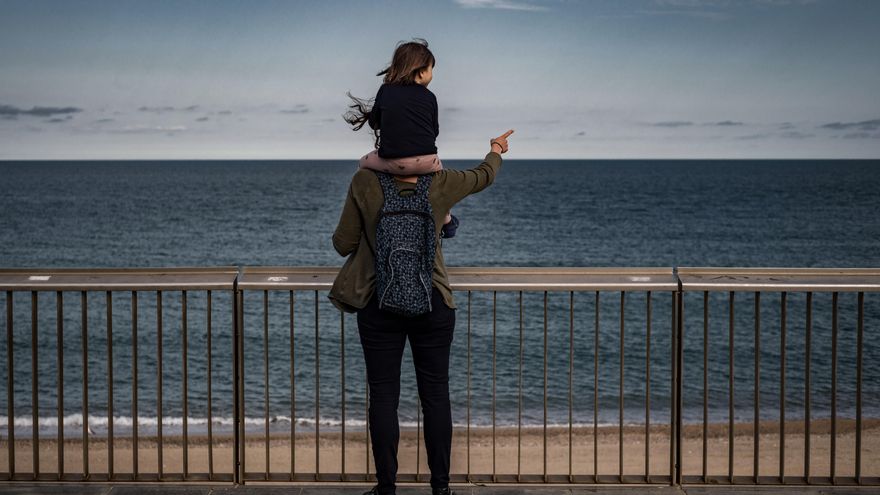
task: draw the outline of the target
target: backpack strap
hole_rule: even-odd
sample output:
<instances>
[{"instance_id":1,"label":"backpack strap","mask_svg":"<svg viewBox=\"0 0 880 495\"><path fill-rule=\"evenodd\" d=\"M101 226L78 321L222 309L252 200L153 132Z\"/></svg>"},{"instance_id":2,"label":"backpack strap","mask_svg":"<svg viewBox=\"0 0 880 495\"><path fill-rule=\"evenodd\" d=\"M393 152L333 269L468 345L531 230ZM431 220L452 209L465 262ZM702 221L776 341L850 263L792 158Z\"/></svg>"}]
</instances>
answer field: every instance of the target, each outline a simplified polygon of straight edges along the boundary
<instances>
[{"instance_id":1,"label":"backpack strap","mask_svg":"<svg viewBox=\"0 0 880 495\"><path fill-rule=\"evenodd\" d=\"M384 194L385 200L383 207L383 211L387 205L389 207L395 206L400 207L402 202L410 202L413 200L418 201L423 197L427 202L427 197L428 191L432 182L433 175L429 174L419 175L417 181L414 194L409 201L399 197L398 190L391 175L384 172L374 171L378 178Z\"/></svg>"},{"instance_id":2,"label":"backpack strap","mask_svg":"<svg viewBox=\"0 0 880 495\"><path fill-rule=\"evenodd\" d=\"M384 196L385 200L383 204L383 210L392 203L396 201L398 197L398 192L393 179L390 175L384 172L374 171L379 180Z\"/></svg>"},{"instance_id":3,"label":"backpack strap","mask_svg":"<svg viewBox=\"0 0 880 495\"><path fill-rule=\"evenodd\" d=\"M418 176L415 194L419 196L427 197L427 193L430 186L432 182L433 174L426 174Z\"/></svg>"}]
</instances>

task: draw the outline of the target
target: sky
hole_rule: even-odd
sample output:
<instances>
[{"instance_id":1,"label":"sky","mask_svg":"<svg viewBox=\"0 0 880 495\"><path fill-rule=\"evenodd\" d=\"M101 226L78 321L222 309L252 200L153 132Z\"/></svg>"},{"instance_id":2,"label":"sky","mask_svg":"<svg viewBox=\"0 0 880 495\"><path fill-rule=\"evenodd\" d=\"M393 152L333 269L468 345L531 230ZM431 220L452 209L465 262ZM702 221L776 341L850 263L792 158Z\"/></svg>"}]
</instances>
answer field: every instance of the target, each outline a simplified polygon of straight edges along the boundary
<instances>
[{"instance_id":1,"label":"sky","mask_svg":"<svg viewBox=\"0 0 880 495\"><path fill-rule=\"evenodd\" d=\"M260 0L164 1L0 0L0 159L357 159L372 149L373 137L367 128L354 132L342 118L350 102L345 92L372 99L398 42L424 37L437 61L429 88L438 98L440 132L436 142L441 159L479 159L489 150L489 139L513 128L508 158L880 158L880 0L592 0L278 1Z\"/></svg>"}]
</instances>

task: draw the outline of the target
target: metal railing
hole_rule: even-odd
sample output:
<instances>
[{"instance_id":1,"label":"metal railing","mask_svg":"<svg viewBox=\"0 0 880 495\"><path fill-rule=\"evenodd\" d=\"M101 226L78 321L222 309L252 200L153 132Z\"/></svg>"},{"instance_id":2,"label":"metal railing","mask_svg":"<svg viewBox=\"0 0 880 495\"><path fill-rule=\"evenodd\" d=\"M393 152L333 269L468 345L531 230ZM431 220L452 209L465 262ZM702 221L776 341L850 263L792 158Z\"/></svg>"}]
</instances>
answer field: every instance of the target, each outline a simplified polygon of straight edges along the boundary
<instances>
[{"instance_id":1,"label":"metal railing","mask_svg":"<svg viewBox=\"0 0 880 495\"><path fill-rule=\"evenodd\" d=\"M872 361L870 380L865 380L865 294L880 291L880 269L747 268L681 268L677 272L682 288L682 305L689 296L702 296L697 305L703 316L691 319L683 312L681 334L686 342L695 342L693 357L702 358L702 363L684 359L685 353L678 354L682 369L701 373L701 404L702 408L701 461L696 472L683 475L680 481L688 483L761 484L879 484L877 455L869 457L874 476L864 474L863 423L863 384L870 383L876 395L878 361ZM726 332L719 327L714 338L727 340L727 356L716 353L717 362L726 366L726 373L716 373L722 379L714 390L727 394L728 417L726 455L716 454L715 460L726 457L726 466L710 466L709 443L710 363L713 346L709 314L714 301L716 308L727 311ZM854 435L848 472L842 476L839 468L838 415L840 360L841 316L847 316L850 324L849 372L853 373L848 391L853 394ZM827 455L818 459L814 452L813 402L816 398L829 399L830 430L822 433L829 443ZM830 384L824 380L821 388L828 396L816 397L813 392L816 331L821 329L820 342L830 355ZM751 339L737 334L736 329L750 326L748 321L737 320L737 294L752 298ZM752 440L739 438L740 443L751 447L751 466L736 468L737 428L751 430ZM751 398L752 425L736 423L738 401L734 392L742 388ZM830 321L820 328L814 328L814 296L829 296L831 301L824 301L830 311ZM750 377L737 374L736 349L752 345L750 360L741 366L752 368ZM800 460L788 454L786 425L796 426L801 452ZM802 296L803 322L796 327L788 324L794 313L788 308L795 296ZM761 406L768 402L762 386L773 386L770 395L778 416L774 419L762 419ZM762 382L762 372L769 365L777 382L767 385ZM778 307L765 308L767 293L778 293ZM839 311L844 293L852 296L847 313ZM793 399L803 416L792 420L790 416ZM776 324L768 329L764 315L771 309ZM775 442L774 458L767 455L767 440ZM819 461L828 466L817 476L814 466ZM799 355L803 359L793 367L789 360ZM788 391L796 387L801 388L794 395ZM876 345L871 349L876 360ZM726 300L712 297L727 295Z\"/></svg>"},{"instance_id":2,"label":"metal railing","mask_svg":"<svg viewBox=\"0 0 880 495\"><path fill-rule=\"evenodd\" d=\"M876 346L865 346L865 294L880 292L880 269L694 268L448 268L458 308L456 334L450 371L455 419L451 482L731 484L878 484L879 459L863 456L864 388L876 391ZM369 393L359 342L346 338L353 317L334 308L325 297L338 269L329 267L224 267L216 268L50 270L0 269L0 289L6 293L6 403L5 470L0 479L90 481L335 481L370 482ZM428 481L418 397L404 372L400 413L415 417L401 428L400 481ZM754 293L754 340L744 346L734 302L736 292ZM857 295L855 329L845 348L839 346L839 292ZM761 334L761 292L780 293L778 333ZM797 339L787 327L789 294L805 294L805 332ZM831 323L826 333L813 321L813 295L831 294ZM79 338L71 343L64 292L79 292ZM713 331L708 311L727 293L728 328ZM800 473L792 475L790 439L797 437L802 445ZM41 410L54 403L56 433L48 439ZM804 365L794 373L787 348L803 344ZM774 392L776 421L762 420L761 407ZM776 439L776 473L767 473L767 442ZM736 462L747 439L752 452L749 474ZM830 359L830 382L811 380L824 361ZM751 381L738 364L742 353L753 357ZM856 419L839 418L839 396L855 399L843 405ZM702 315L686 313L694 296L702 296ZM792 400L793 377L800 376L802 403ZM102 316L102 332L90 331L90 314ZM16 437L16 423L30 425L29 438ZM72 367L64 352L79 348L81 356ZM778 360L765 342L769 336L779 343ZM54 312L39 301L55 291ZM114 326L120 304L130 318ZM81 448L81 456L65 453L65 442ZM30 332L15 330L30 312ZM817 460L815 450L830 441L828 454ZM762 372L780 386L762 388ZM805 417L792 419L792 404L802 408ZM114 361L114 341L127 340ZM829 355L817 338L831 337ZM44 330L54 313L55 335ZM846 427L845 442L838 444L840 425ZM746 405L753 414L750 422L741 418ZM73 395L64 385L79 380ZM852 371L842 387L837 376ZM71 439L70 423L82 431ZM89 384L102 392L97 402ZM30 353L29 370L20 355ZM45 385L54 377L54 395ZM837 458L846 443L846 460ZM742 390L754 400L745 405ZM30 297L30 307L16 301ZM699 456L687 454L697 444Z\"/></svg>"},{"instance_id":3,"label":"metal railing","mask_svg":"<svg viewBox=\"0 0 880 495\"><path fill-rule=\"evenodd\" d=\"M218 293L233 293L238 272L236 267L210 268L114 269L54 269L0 270L0 288L6 292L6 361L3 366L6 376L6 426L7 470L0 476L8 480L84 481L233 480L231 473L215 473L213 454L215 440L212 428L212 336L216 338L212 303ZM164 333L169 325L166 306L170 302L180 317L177 333L182 366L174 376L181 389L182 418L188 418L188 388L187 364L190 358L188 345L188 297L198 291L205 297L199 302L206 314L203 320L207 346L206 402L208 462L205 472L190 472L188 421L184 420L176 443L181 446L182 456L177 472L165 472L163 421L164 382L168 377L163 367L163 357L167 357L168 349L163 350ZM18 390L26 386L30 380L30 459L22 458L16 447L15 428ZM47 376L54 377L57 433L52 442L40 437L41 382ZM72 365L65 355L67 334L70 312L65 312L65 294L71 292L79 296L79 337L80 358ZM81 422L81 456L76 460L77 470L71 473L64 446L71 438L65 435L65 423L72 405L80 405ZM88 389L98 378L107 395L100 401L106 417L106 434L98 437L91 430L93 401ZM30 334L16 343L14 328L16 312L15 294L30 295ZM130 432L123 438L113 430L119 422L116 407L121 392L127 393L130 416ZM41 310L40 297L55 292L55 336L40 325L52 316ZM124 332L130 335L127 369L120 367L113 354L124 352L112 344ZM150 422L155 424L155 431L147 437L140 434L143 402L154 405ZM68 404L65 383L69 383L68 372L73 368L80 387L77 404ZM25 346L30 350L30 375L19 374L15 349ZM149 384L154 394L152 400L140 394L140 379L144 366L151 370L155 381ZM128 302L129 317L126 329L114 325L114 306ZM114 446L123 440L128 444L125 471L118 470L121 451ZM155 316L148 332L139 322L145 317L144 306ZM97 334L91 322L96 314L103 317L104 332ZM124 371L129 379L124 391L114 386ZM103 459L101 473L94 470L95 452L100 452ZM221 331L231 343L234 327L230 324L221 327ZM151 349L145 353L140 341L145 332L150 339ZM105 377L90 376L89 371L99 363ZM42 469L44 463L54 457L55 469L47 472ZM55 362L42 350L54 344ZM180 300L163 302L168 293L176 293ZM232 314L236 307L229 301L222 310ZM89 344L90 339L103 341L100 350ZM149 473L141 469L146 460L154 467ZM104 353L97 364L93 356L96 350ZM127 292L128 301L115 295ZM19 466L29 460L27 472ZM235 464L234 448L229 464ZM100 298L104 294L102 309Z\"/></svg>"}]
</instances>

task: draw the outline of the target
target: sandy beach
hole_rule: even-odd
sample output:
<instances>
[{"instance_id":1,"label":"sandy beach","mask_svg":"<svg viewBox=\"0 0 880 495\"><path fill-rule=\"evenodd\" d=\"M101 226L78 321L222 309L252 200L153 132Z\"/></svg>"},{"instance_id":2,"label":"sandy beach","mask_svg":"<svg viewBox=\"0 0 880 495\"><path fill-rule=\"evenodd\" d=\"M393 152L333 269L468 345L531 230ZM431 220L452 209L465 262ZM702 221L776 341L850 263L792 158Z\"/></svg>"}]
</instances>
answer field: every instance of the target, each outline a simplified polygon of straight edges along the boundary
<instances>
[{"instance_id":1,"label":"sandy beach","mask_svg":"<svg viewBox=\"0 0 880 495\"><path fill-rule=\"evenodd\" d=\"M519 449L517 427L496 428L493 447L492 429L471 427L469 434L466 428L455 428L453 440L451 473L492 473L494 451L494 472L508 474L540 474L544 472L544 428L522 428ZM594 436L590 427L572 428L570 450L568 426L547 428L546 470L548 474L568 474L570 460L572 474L593 474ZM398 456L400 473L415 473L417 459L420 473L429 473L423 441L416 430L401 430ZM829 475L830 420L814 420L811 424L811 476ZM728 471L728 424L708 425L708 475L726 476ZM624 430L624 474L643 475L645 468L645 426L626 426ZM863 420L862 447L862 474L870 476L880 475L880 419ZM842 419L838 421L836 473L840 476L852 476L854 472L855 448L855 421ZM619 434L616 426L598 428L598 474L617 475L619 468ZM786 422L785 453L786 475L799 476L804 472L804 422ZM778 475L779 461L778 423L768 421L760 426L760 475ZM735 424L734 474L747 476L753 473L753 424ZM683 474L698 475L702 469L702 425L696 424L683 428ZM345 440L345 473L362 473L368 460L370 472L374 471L373 460L365 455L365 432L346 431ZM669 468L668 426L654 425L650 434L650 475L667 475ZM339 432L321 432L319 468L322 473L341 472L342 446ZM290 435L269 437L269 463L271 472L289 473L291 469ZM315 436L313 432L297 432L295 472L315 472ZM245 460L247 472L265 472L266 449L263 435L248 434ZM207 437L189 437L188 464L190 473L208 473L208 446ZM163 438L163 470L167 473L183 472L182 437ZM231 437L214 437L214 473L229 473L232 465ZM132 469L132 443L130 437L114 439L114 469L116 473L130 473ZM107 472L108 453L106 438L96 438L89 441L89 470L94 473ZM139 473L157 472L156 438L139 438ZM64 472L82 472L83 455L81 438L64 440ZM57 472L58 442L53 439L40 439L40 473ZM15 472L30 472L32 468L32 449L30 439L15 440ZM8 441L0 442L0 469L8 473Z\"/></svg>"}]
</instances>

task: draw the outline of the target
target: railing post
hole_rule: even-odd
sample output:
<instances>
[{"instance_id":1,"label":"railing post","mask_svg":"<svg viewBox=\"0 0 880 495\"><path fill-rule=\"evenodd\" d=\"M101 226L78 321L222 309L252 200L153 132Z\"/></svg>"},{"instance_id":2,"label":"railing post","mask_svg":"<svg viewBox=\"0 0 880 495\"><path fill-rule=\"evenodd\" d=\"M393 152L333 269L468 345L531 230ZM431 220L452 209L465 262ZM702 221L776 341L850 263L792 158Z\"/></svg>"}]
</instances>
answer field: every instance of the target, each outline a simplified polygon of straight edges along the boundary
<instances>
[{"instance_id":1,"label":"railing post","mask_svg":"<svg viewBox=\"0 0 880 495\"><path fill-rule=\"evenodd\" d=\"M241 442L240 429L242 419L240 413L240 392L242 387L240 371L240 359L239 354L240 350L239 339L242 331L241 326L242 297L241 292L238 288L238 276L236 276L233 282L233 290L232 294L233 300L233 331L232 336L233 350L233 443L232 447L233 463L233 483L237 485L242 483L240 456Z\"/></svg>"},{"instance_id":2,"label":"railing post","mask_svg":"<svg viewBox=\"0 0 880 495\"><path fill-rule=\"evenodd\" d=\"M673 393L675 404L673 413L675 425L674 430L674 437L670 441L674 442L675 462L672 484L680 487L682 479L682 389L683 348L683 298L682 283L677 273L677 269L674 268L673 276L678 284L678 288L673 294L676 303L673 312L674 325L673 332L673 345L675 357L675 361L672 366L674 372L673 379L675 389Z\"/></svg>"}]
</instances>

